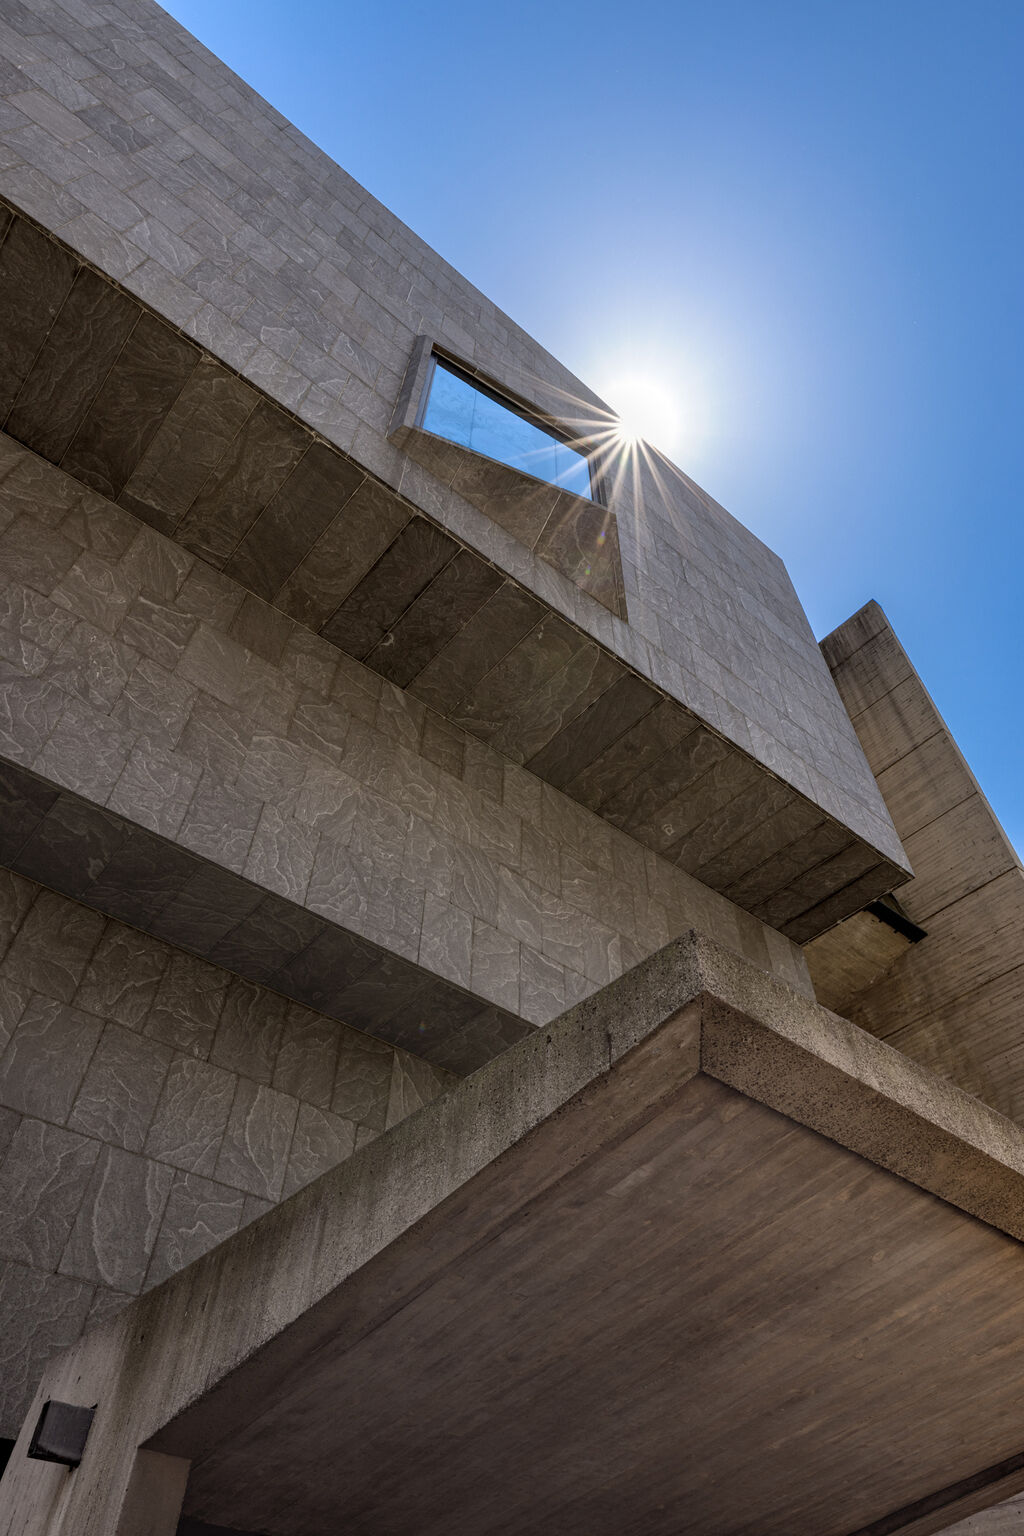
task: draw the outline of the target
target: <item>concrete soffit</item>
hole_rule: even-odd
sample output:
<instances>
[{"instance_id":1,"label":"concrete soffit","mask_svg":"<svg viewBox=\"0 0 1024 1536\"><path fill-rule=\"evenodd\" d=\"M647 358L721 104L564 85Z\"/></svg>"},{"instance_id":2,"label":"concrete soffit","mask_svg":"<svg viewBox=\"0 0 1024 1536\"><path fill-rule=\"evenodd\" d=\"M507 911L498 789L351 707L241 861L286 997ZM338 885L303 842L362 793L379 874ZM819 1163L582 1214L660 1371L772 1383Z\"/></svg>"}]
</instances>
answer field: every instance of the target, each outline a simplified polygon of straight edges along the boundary
<instances>
[{"instance_id":1,"label":"concrete soffit","mask_svg":"<svg viewBox=\"0 0 1024 1536\"><path fill-rule=\"evenodd\" d=\"M483 557L445 527L416 465L419 506L383 483L28 220L6 211L0 257L0 322L6 361L0 393L0 423L6 433L92 491L134 515L425 704L789 937L802 943L908 878L907 868L851 831L664 691L627 658L637 654L632 629L485 517L495 556Z\"/></svg>"},{"instance_id":2,"label":"concrete soffit","mask_svg":"<svg viewBox=\"0 0 1024 1536\"><path fill-rule=\"evenodd\" d=\"M1024 1356L1018 1323L1024 1266L1024 1133L982 1104L705 940L689 934L529 1039L92 1333L49 1367L0 1491L0 1529L6 1536L47 1534L58 1488L63 1529L90 1536L137 1529L117 1524L133 1479L164 1466L190 1518L286 1536L310 1536L332 1518L358 1534L386 1525L396 1535L535 1531L672 1536L682 1508L693 1536L746 1526L766 1536L922 1536L1024 1485L1015 1385ZM99 1403L85 1458L74 1477L23 1458L43 1398ZM178 1505L153 1536L175 1530Z\"/></svg>"}]
</instances>

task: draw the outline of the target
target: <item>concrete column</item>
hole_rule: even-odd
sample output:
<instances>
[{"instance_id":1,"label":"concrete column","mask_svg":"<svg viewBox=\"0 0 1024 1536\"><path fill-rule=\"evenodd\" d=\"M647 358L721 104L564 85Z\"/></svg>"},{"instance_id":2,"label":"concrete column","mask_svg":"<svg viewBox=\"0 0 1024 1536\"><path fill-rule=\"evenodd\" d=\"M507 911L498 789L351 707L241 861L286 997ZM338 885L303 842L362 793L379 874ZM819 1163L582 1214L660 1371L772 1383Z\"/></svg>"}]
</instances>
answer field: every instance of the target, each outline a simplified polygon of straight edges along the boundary
<instances>
[{"instance_id":1,"label":"concrete column","mask_svg":"<svg viewBox=\"0 0 1024 1536\"><path fill-rule=\"evenodd\" d=\"M136 1455L116 1530L116 1536L175 1536L181 1512L190 1466L189 1460L152 1451L138 1450Z\"/></svg>"},{"instance_id":2,"label":"concrete column","mask_svg":"<svg viewBox=\"0 0 1024 1536\"><path fill-rule=\"evenodd\" d=\"M117 1457L118 1466L97 1446L76 1470L28 1460L19 1442L5 1475L0 1518L0 1531L9 1536L101 1536L176 1536L190 1468L189 1460L143 1449Z\"/></svg>"},{"instance_id":3,"label":"concrete column","mask_svg":"<svg viewBox=\"0 0 1024 1536\"><path fill-rule=\"evenodd\" d=\"M173 1371L174 1354L165 1344L154 1353L146 1348L155 1337L149 1320L157 1315L152 1293L139 1302L139 1330L124 1313L88 1333L76 1346L50 1361L26 1417L0 1486L0 1536L176 1536L190 1467L190 1459L141 1448L160 1419L159 1407ZM27 1451L42 1405L48 1399L97 1407L78 1468L28 1458Z\"/></svg>"}]
</instances>

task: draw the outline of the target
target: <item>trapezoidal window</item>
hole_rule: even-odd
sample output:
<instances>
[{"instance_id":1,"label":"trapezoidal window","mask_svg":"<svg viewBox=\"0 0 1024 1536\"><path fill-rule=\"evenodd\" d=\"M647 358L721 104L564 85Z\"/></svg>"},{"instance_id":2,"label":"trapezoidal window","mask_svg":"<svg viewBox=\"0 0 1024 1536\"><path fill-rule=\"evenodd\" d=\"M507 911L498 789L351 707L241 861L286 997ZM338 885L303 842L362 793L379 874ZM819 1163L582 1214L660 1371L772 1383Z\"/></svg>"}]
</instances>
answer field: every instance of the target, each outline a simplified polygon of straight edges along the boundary
<instances>
[{"instance_id":1,"label":"trapezoidal window","mask_svg":"<svg viewBox=\"0 0 1024 1536\"><path fill-rule=\"evenodd\" d=\"M585 498L596 499L587 457L511 402L464 373L455 365L434 354L425 394L426 398L419 425L422 429L518 470Z\"/></svg>"}]
</instances>

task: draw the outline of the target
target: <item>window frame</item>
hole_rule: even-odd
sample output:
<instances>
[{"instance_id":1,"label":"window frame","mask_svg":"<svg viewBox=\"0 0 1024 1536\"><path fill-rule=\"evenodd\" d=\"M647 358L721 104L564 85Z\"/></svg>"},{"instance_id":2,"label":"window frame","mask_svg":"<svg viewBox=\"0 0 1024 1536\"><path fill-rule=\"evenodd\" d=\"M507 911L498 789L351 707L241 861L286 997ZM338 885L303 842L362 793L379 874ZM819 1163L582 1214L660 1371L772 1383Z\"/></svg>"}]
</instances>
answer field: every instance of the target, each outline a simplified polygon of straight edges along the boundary
<instances>
[{"instance_id":1,"label":"window frame","mask_svg":"<svg viewBox=\"0 0 1024 1536\"><path fill-rule=\"evenodd\" d=\"M575 436L559 422L478 374L435 344L430 348L427 374L422 387L415 422L417 428L445 442L451 442L465 452L476 454L540 484L550 485L556 490L579 497L579 493L559 484L535 475L517 465L510 465L438 433L432 433L424 423L429 405L434 378L438 364L477 391L579 455L586 465L590 489L589 500L598 506L607 507L591 443L585 437Z\"/></svg>"}]
</instances>

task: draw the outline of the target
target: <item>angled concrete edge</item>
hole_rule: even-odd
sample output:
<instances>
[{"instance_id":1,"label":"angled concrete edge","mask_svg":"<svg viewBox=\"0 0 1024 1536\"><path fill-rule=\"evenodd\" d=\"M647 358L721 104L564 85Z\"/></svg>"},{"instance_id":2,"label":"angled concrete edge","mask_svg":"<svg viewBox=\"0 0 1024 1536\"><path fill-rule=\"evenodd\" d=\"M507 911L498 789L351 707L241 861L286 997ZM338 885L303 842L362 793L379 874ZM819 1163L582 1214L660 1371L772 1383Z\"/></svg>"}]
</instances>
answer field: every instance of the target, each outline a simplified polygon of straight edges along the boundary
<instances>
[{"instance_id":1,"label":"angled concrete edge","mask_svg":"<svg viewBox=\"0 0 1024 1536\"><path fill-rule=\"evenodd\" d=\"M849 1536L935 1536L948 1531L950 1536L984 1536L989 1525L960 1525L974 1514L989 1510L989 1518L1000 1516L996 1507L1024 1488L1024 1456L1016 1456L1006 1463L980 1470L975 1476L940 1490L914 1504L894 1511L888 1516L854 1532ZM1012 1526L1000 1523L992 1528L992 1536L1005 1536Z\"/></svg>"},{"instance_id":2,"label":"angled concrete edge","mask_svg":"<svg viewBox=\"0 0 1024 1536\"><path fill-rule=\"evenodd\" d=\"M1014 1237L1024 1240L1024 1184L1024 1132L1018 1125L848 1021L795 994L722 951L704 972L708 998L702 1014L701 1070Z\"/></svg>"},{"instance_id":3,"label":"angled concrete edge","mask_svg":"<svg viewBox=\"0 0 1024 1536\"><path fill-rule=\"evenodd\" d=\"M971 1097L692 932L497 1059L446 1095L85 1337L48 1368L0 1490L0 1531L9 1536L58 1531L90 1536L137 1529L120 1522L129 1488L140 1481L138 1447L182 1460L210 1446L303 1371L303 1361L326 1339L362 1338L466 1250L487 1241L510 1216L599 1148L624 1138L703 1071L1010 1234L1024 1236L1024 1132ZM26 1441L46 1397L99 1405L83 1464L74 1474L24 1459Z\"/></svg>"}]
</instances>

